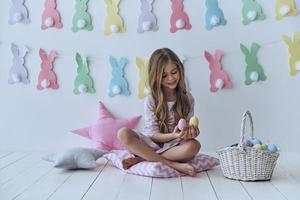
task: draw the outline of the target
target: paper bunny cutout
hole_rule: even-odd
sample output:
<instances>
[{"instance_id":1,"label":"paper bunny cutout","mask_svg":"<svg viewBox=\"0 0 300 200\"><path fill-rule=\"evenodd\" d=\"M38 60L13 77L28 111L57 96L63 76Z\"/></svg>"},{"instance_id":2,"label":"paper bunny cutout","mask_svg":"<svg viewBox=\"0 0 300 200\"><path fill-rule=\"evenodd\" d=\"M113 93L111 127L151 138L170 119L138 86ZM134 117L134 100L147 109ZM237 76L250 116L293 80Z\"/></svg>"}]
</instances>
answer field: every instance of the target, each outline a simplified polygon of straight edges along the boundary
<instances>
[{"instance_id":1,"label":"paper bunny cutout","mask_svg":"<svg viewBox=\"0 0 300 200\"><path fill-rule=\"evenodd\" d=\"M9 19L8 23L12 25L21 22L26 24L30 23L29 14L27 9L25 5L24 6L25 0L12 0L12 4L9 13L10 13L9 18Z\"/></svg>"},{"instance_id":2,"label":"paper bunny cutout","mask_svg":"<svg viewBox=\"0 0 300 200\"><path fill-rule=\"evenodd\" d=\"M49 28L54 27L59 29L62 28L62 23L59 21L61 20L60 15L56 8L57 5L56 0L45 0L44 5L45 8L43 13L42 16L42 22L41 29L44 30Z\"/></svg>"},{"instance_id":3,"label":"paper bunny cutout","mask_svg":"<svg viewBox=\"0 0 300 200\"><path fill-rule=\"evenodd\" d=\"M245 79L246 77L245 83L246 85L250 85L252 83L256 81L263 81L267 78L261 65L258 63L257 58L257 53L259 48L260 48L259 44L255 43L252 43L251 48L251 50L247 49L243 44L240 44L240 48L242 52L245 56L245 60L247 65L246 67L245 74Z\"/></svg>"},{"instance_id":4,"label":"paper bunny cutout","mask_svg":"<svg viewBox=\"0 0 300 200\"><path fill-rule=\"evenodd\" d=\"M281 20L283 17L288 16L296 16L298 13L297 7L295 1L293 0L276 0L275 7L276 18L277 20Z\"/></svg>"},{"instance_id":5,"label":"paper bunny cutout","mask_svg":"<svg viewBox=\"0 0 300 200\"><path fill-rule=\"evenodd\" d=\"M172 33L176 32L178 30L183 29L190 30L192 27L189 21L189 18L187 14L185 13L183 3L184 0L171 0L172 6L171 4L172 13L170 19L170 25L171 23L170 32Z\"/></svg>"},{"instance_id":6,"label":"paper bunny cutout","mask_svg":"<svg viewBox=\"0 0 300 200\"><path fill-rule=\"evenodd\" d=\"M146 82L147 78L147 62L144 62L141 58L137 57L136 59L136 63L137 67L139 70L139 74L140 78L138 86L138 98L141 99L142 99L146 96L147 92Z\"/></svg>"},{"instance_id":7,"label":"paper bunny cutout","mask_svg":"<svg viewBox=\"0 0 300 200\"><path fill-rule=\"evenodd\" d=\"M226 25L226 21L224 17L223 11L219 8L218 4L218 0L206 0L206 5L207 9L205 18L206 20L206 28L207 30L211 30L214 27L220 25Z\"/></svg>"},{"instance_id":8,"label":"paper bunny cutout","mask_svg":"<svg viewBox=\"0 0 300 200\"><path fill-rule=\"evenodd\" d=\"M138 23L138 27L137 32L142 33L146 31L157 31L158 29L157 21L156 16L155 16L152 11L153 9L152 3L153 5L154 0L141 0L141 13L139 17Z\"/></svg>"},{"instance_id":9,"label":"paper bunny cutout","mask_svg":"<svg viewBox=\"0 0 300 200\"><path fill-rule=\"evenodd\" d=\"M125 29L123 20L119 14L119 6L120 0L105 0L107 11L107 16L105 17L104 34L107 35L111 35L112 33L116 33L120 32L121 33L125 32Z\"/></svg>"},{"instance_id":10,"label":"paper bunny cutout","mask_svg":"<svg viewBox=\"0 0 300 200\"><path fill-rule=\"evenodd\" d=\"M55 60L58 55L55 51L51 51L48 57L44 49L40 48L39 53L39 55L42 61L41 66L41 70L38 77L38 83L37 88L38 90L42 90L47 88L58 89L57 78L55 73L53 70L54 67L53 64Z\"/></svg>"},{"instance_id":11,"label":"paper bunny cutout","mask_svg":"<svg viewBox=\"0 0 300 200\"><path fill-rule=\"evenodd\" d=\"M9 78L8 83L11 84L21 82L25 84L27 84L30 82L28 78L28 72L24 64L25 60L26 59L24 59L29 50L28 49L28 48L24 46L25 47L20 48L16 45L12 43L11 46L11 51L13 55L13 64L9 72Z\"/></svg>"},{"instance_id":12,"label":"paper bunny cutout","mask_svg":"<svg viewBox=\"0 0 300 200\"><path fill-rule=\"evenodd\" d=\"M291 76L295 76L300 70L300 32L296 32L298 33L294 33L293 40L288 37L284 35L283 34L283 39L286 44L288 45L288 49L290 54L289 62L290 68L290 74Z\"/></svg>"},{"instance_id":13,"label":"paper bunny cutout","mask_svg":"<svg viewBox=\"0 0 300 200\"><path fill-rule=\"evenodd\" d=\"M73 22L72 31L75 32L79 31L80 30L85 30L89 31L93 30L92 20L91 16L88 12L88 5L89 0L76 0L76 7L75 5L76 10L74 15L73 18Z\"/></svg>"},{"instance_id":14,"label":"paper bunny cutout","mask_svg":"<svg viewBox=\"0 0 300 200\"><path fill-rule=\"evenodd\" d=\"M206 50L204 54L206 59L209 63L209 67L211 72L210 75L210 86L211 84L210 91L212 92L216 92L221 89L224 88L232 88L232 84L228 75L222 68L221 59L222 61L223 55L224 55L222 51L218 49L216 49L214 55L211 54L207 51Z\"/></svg>"},{"instance_id":15,"label":"paper bunny cutout","mask_svg":"<svg viewBox=\"0 0 300 200\"><path fill-rule=\"evenodd\" d=\"M112 78L110 82L109 89L109 95L110 97L114 97L116 95L122 94L126 96L130 96L130 92L128 88L128 83L126 79L124 77L124 67L127 65L128 61L127 59L123 57L121 58L119 64L118 61L112 56L110 56L109 59L110 63L112 67Z\"/></svg>"},{"instance_id":16,"label":"paper bunny cutout","mask_svg":"<svg viewBox=\"0 0 300 200\"><path fill-rule=\"evenodd\" d=\"M263 20L265 19L265 15L263 13L261 6L254 0L243 0L243 7L242 11L243 17L243 24L246 25L250 24L250 22L257 20Z\"/></svg>"},{"instance_id":17,"label":"paper bunny cutout","mask_svg":"<svg viewBox=\"0 0 300 200\"><path fill-rule=\"evenodd\" d=\"M89 74L88 58L85 58L84 61L79 53L76 53L75 58L78 65L77 71L77 75L74 83L75 85L75 87L73 91L76 95L83 93L95 93L94 85L93 80Z\"/></svg>"}]
</instances>

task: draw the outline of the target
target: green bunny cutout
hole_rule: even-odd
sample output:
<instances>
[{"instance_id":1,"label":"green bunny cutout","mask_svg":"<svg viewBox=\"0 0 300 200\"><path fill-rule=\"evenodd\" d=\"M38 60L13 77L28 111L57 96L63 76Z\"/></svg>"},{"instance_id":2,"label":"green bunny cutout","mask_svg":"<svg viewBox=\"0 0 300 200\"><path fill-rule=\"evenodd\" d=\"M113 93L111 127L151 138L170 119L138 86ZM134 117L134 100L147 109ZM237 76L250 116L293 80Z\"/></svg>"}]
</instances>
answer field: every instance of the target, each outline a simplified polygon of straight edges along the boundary
<instances>
[{"instance_id":1,"label":"green bunny cutout","mask_svg":"<svg viewBox=\"0 0 300 200\"><path fill-rule=\"evenodd\" d=\"M265 18L265 14L264 16L263 11L260 5L254 0L243 0L243 6L242 10L243 20L243 24L246 25L250 24L252 21L259 20L264 20Z\"/></svg>"},{"instance_id":2,"label":"green bunny cutout","mask_svg":"<svg viewBox=\"0 0 300 200\"><path fill-rule=\"evenodd\" d=\"M75 89L72 91L77 95L83 93L95 93L95 90L93 86L93 80L89 74L89 70L87 57L83 62L83 60L79 53L76 53L76 56L75 56L77 64L78 64L77 73L78 73L75 80Z\"/></svg>"},{"instance_id":3,"label":"green bunny cutout","mask_svg":"<svg viewBox=\"0 0 300 200\"><path fill-rule=\"evenodd\" d=\"M92 31L93 29L92 20L91 16L88 12L87 13L88 7L87 5L89 0L76 0L76 7L75 5L76 10L74 15L73 18L73 22L72 31L75 32L82 30Z\"/></svg>"},{"instance_id":4,"label":"green bunny cutout","mask_svg":"<svg viewBox=\"0 0 300 200\"><path fill-rule=\"evenodd\" d=\"M242 52L245 56L245 59L247 66L246 65L245 75L246 81L245 79L245 84L248 85L252 84L254 82L259 81L263 81L267 78L261 65L258 63L257 56L258 49L260 48L259 44L255 43L252 43L251 47L251 51L242 44L240 44L240 48Z\"/></svg>"}]
</instances>

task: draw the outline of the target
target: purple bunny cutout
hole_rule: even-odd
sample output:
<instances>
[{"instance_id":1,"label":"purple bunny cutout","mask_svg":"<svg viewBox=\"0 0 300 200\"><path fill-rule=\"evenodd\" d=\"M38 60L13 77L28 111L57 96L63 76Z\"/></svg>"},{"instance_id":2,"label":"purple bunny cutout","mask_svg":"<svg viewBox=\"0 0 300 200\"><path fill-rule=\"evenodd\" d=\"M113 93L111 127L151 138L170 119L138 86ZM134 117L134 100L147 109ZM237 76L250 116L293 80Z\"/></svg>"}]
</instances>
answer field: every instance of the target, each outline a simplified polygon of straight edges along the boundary
<instances>
[{"instance_id":1,"label":"purple bunny cutout","mask_svg":"<svg viewBox=\"0 0 300 200\"><path fill-rule=\"evenodd\" d=\"M12 5L10 9L10 17L8 23L12 25L21 22L26 24L30 23L29 14L27 9L25 5L24 4L25 0L12 0Z\"/></svg>"},{"instance_id":2,"label":"purple bunny cutout","mask_svg":"<svg viewBox=\"0 0 300 200\"><path fill-rule=\"evenodd\" d=\"M152 3L153 5L154 0L141 0L141 13L139 17L138 26L137 32L142 33L146 31L157 31L158 29L157 21L156 16L155 16L152 11L153 9Z\"/></svg>"},{"instance_id":3,"label":"purple bunny cutout","mask_svg":"<svg viewBox=\"0 0 300 200\"><path fill-rule=\"evenodd\" d=\"M24 58L28 52L28 50L26 47L20 48L16 45L12 43L11 45L11 49L13 56L13 64L9 72L9 78L8 83L11 84L22 82L25 84L27 84L30 82L28 78L28 72L24 64L25 61Z\"/></svg>"}]
</instances>

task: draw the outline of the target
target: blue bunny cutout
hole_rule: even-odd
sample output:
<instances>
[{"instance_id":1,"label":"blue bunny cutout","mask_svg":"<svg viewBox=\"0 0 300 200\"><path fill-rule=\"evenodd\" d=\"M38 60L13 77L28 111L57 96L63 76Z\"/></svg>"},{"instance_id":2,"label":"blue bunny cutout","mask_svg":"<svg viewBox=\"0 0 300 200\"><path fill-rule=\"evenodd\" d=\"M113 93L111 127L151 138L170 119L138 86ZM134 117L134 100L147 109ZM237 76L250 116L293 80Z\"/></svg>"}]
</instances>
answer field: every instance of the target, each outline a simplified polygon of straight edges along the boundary
<instances>
[{"instance_id":1,"label":"blue bunny cutout","mask_svg":"<svg viewBox=\"0 0 300 200\"><path fill-rule=\"evenodd\" d=\"M224 17L223 11L218 7L218 0L206 0L206 5L207 9L205 18L206 20L206 28L207 30L211 30L213 27L221 25L226 25L226 21Z\"/></svg>"},{"instance_id":2,"label":"blue bunny cutout","mask_svg":"<svg viewBox=\"0 0 300 200\"><path fill-rule=\"evenodd\" d=\"M112 78L110 82L109 89L109 96L111 97L115 97L113 96L122 94L129 97L130 93L128 86L128 83L126 79L124 77L124 67L127 65L128 61L127 59L123 57L121 58L119 64L118 61L112 56L110 56L109 59L110 63L112 67Z\"/></svg>"}]
</instances>

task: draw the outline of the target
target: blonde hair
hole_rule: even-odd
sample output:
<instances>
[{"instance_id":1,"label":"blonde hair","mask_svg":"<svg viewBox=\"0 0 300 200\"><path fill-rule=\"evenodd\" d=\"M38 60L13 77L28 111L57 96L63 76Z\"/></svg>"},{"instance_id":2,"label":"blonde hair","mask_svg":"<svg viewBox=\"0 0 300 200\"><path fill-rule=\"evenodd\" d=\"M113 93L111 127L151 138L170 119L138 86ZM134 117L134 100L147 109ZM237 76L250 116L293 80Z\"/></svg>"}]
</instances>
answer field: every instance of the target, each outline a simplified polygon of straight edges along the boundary
<instances>
[{"instance_id":1,"label":"blonde hair","mask_svg":"<svg viewBox=\"0 0 300 200\"><path fill-rule=\"evenodd\" d=\"M182 63L176 54L171 50L167 48L161 48L154 51L150 58L148 65L148 83L150 91L155 103L155 110L153 110L158 120L160 132L165 133L173 131L168 129L167 122L168 107L167 102L164 98L162 87L162 78L165 66L168 62L172 62L176 65L180 75L180 79L176 88L176 101L173 107L175 117L175 121L178 122L180 118L187 119L189 113L191 109L191 103L188 97L186 87L185 80L184 67Z\"/></svg>"}]
</instances>

